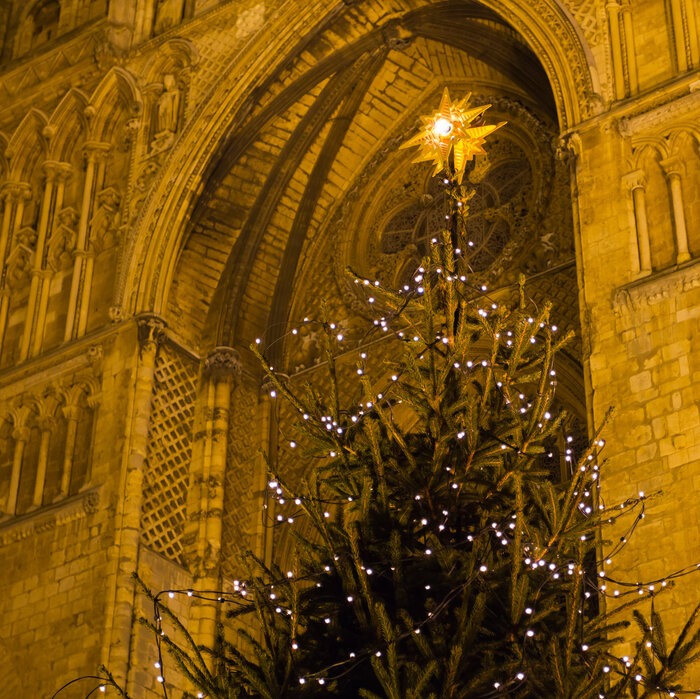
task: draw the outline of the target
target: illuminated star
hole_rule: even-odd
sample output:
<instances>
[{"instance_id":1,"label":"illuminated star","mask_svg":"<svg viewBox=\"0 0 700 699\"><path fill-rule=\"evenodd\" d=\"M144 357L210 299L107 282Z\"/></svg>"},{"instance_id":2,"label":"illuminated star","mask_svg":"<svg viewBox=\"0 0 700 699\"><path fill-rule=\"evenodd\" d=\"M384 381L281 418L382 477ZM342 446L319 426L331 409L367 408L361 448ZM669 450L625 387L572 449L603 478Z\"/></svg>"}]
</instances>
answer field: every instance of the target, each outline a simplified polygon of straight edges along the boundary
<instances>
[{"instance_id":1,"label":"illuminated star","mask_svg":"<svg viewBox=\"0 0 700 699\"><path fill-rule=\"evenodd\" d=\"M401 148L420 146L420 152L412 162L435 162L433 175L437 175L441 170L445 170L461 184L466 165L476 154L484 154L483 144L486 136L505 124L505 122L489 125L479 124L480 117L492 105L483 105L467 109L467 106L471 93L458 102L451 102L448 90L445 86L440 104L439 110L432 115L421 117L423 127L419 133L401 146ZM453 162L449 163L451 153Z\"/></svg>"}]
</instances>

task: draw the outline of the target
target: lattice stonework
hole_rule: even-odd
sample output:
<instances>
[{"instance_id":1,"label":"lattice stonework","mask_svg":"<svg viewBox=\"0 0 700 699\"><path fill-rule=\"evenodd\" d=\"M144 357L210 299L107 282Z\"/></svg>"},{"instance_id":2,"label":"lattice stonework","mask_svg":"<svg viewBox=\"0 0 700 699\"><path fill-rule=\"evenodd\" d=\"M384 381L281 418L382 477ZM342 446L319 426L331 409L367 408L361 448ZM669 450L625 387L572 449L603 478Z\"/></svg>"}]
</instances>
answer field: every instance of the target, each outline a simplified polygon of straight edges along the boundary
<instances>
[{"instance_id":1,"label":"lattice stonework","mask_svg":"<svg viewBox=\"0 0 700 699\"><path fill-rule=\"evenodd\" d=\"M142 514L142 537L148 547L174 561L181 563L183 548L182 538L186 519L186 505L192 444L192 432L195 408L197 369L196 362L166 343L159 349L155 372L155 382L144 487L144 498Z\"/></svg>"}]
</instances>

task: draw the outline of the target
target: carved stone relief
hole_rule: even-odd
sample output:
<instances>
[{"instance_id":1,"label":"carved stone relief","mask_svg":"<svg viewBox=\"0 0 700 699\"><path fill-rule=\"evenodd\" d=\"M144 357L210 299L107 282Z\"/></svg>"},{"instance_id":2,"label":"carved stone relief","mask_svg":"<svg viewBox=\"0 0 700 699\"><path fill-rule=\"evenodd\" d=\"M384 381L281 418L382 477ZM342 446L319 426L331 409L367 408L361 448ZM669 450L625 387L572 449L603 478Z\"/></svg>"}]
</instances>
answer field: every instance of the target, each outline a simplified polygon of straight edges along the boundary
<instances>
[{"instance_id":1,"label":"carved stone relief","mask_svg":"<svg viewBox=\"0 0 700 699\"><path fill-rule=\"evenodd\" d=\"M66 207L57 214L57 224L51 233L47 246L47 262L50 268L55 271L69 268L72 264L72 258L71 254L75 248L77 238L76 225L79 219L78 212L72 207Z\"/></svg>"},{"instance_id":2,"label":"carved stone relief","mask_svg":"<svg viewBox=\"0 0 700 699\"><path fill-rule=\"evenodd\" d=\"M93 249L98 253L105 249L112 247L119 242L119 228L121 195L114 187L108 187L97 193L95 212L91 220L92 242Z\"/></svg>"}]
</instances>

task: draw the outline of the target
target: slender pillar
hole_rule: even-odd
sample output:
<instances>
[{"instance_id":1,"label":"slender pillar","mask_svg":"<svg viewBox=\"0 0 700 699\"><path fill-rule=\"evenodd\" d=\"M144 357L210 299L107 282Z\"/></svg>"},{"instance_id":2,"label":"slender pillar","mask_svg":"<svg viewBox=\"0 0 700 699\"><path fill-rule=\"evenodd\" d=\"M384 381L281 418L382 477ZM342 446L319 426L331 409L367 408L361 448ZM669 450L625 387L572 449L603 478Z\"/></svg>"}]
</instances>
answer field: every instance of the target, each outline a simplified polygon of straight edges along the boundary
<instances>
[{"instance_id":1,"label":"slender pillar","mask_svg":"<svg viewBox=\"0 0 700 699\"><path fill-rule=\"evenodd\" d=\"M74 404L64 406L63 411L66 418L66 438L63 465L59 490L56 500L64 499L69 494L72 472L73 458L76 442L78 421L80 413L78 406Z\"/></svg>"},{"instance_id":2,"label":"slender pillar","mask_svg":"<svg viewBox=\"0 0 700 699\"><path fill-rule=\"evenodd\" d=\"M203 378L206 388L207 432L204 437L207 444L203 453L208 456L204 463L208 473L203 474L203 496L200 520L202 527L199 532L203 535L199 548L201 553L198 586L201 590L215 590L221 587L221 551L227 450L232 389L240 374L240 363L237 351L228 347L218 347L207 358L204 365ZM218 603L205 601L193 608L193 614L198 631L197 641L211 648L215 645L216 628L220 609Z\"/></svg>"},{"instance_id":3,"label":"slender pillar","mask_svg":"<svg viewBox=\"0 0 700 699\"><path fill-rule=\"evenodd\" d=\"M24 204L31 196L31 188L25 183L6 183L0 194L4 204L2 221L0 225L0 350L2 349L7 323L10 301L10 291L7 285L7 261L12 245L12 238L15 231L21 229L24 210Z\"/></svg>"},{"instance_id":4,"label":"slender pillar","mask_svg":"<svg viewBox=\"0 0 700 699\"><path fill-rule=\"evenodd\" d=\"M15 427L13 434L15 441L15 449L13 457L13 463L7 500L5 510L5 514L12 515L16 514L18 496L21 470L25 448L30 436L30 431L28 427L24 426Z\"/></svg>"},{"instance_id":5,"label":"slender pillar","mask_svg":"<svg viewBox=\"0 0 700 699\"><path fill-rule=\"evenodd\" d=\"M36 474L31 509L36 509L42 506L46 478L48 459L48 454L51 431L56 421L52 417L46 416L40 422L41 434L41 438L39 450L37 472Z\"/></svg>"},{"instance_id":6,"label":"slender pillar","mask_svg":"<svg viewBox=\"0 0 700 699\"><path fill-rule=\"evenodd\" d=\"M272 395L273 384L266 378L260 389L260 396L256 421L260 443L260 450L256 460L255 485L254 494L259 499L260 509L260 516L256 530L256 554L267 564L272 563L272 539L270 535L271 525L274 521L275 515L274 507L275 500L269 497L269 470L270 465L275 469L277 462L278 440L277 409L277 400Z\"/></svg>"},{"instance_id":7,"label":"slender pillar","mask_svg":"<svg viewBox=\"0 0 700 699\"><path fill-rule=\"evenodd\" d=\"M631 0L623 0L622 5L622 20L624 31L624 41L627 63L630 94L636 94L639 90L639 83L636 51L634 37L634 27L632 19L632 7Z\"/></svg>"},{"instance_id":8,"label":"slender pillar","mask_svg":"<svg viewBox=\"0 0 700 699\"><path fill-rule=\"evenodd\" d=\"M684 211L682 187L681 180L683 163L679 157L673 156L660 162L669 183L672 204L674 232L677 252L676 263L680 264L690 259L685 215Z\"/></svg>"},{"instance_id":9,"label":"slender pillar","mask_svg":"<svg viewBox=\"0 0 700 699\"><path fill-rule=\"evenodd\" d=\"M86 168L76 245L74 253L74 264L64 338L65 342L80 335L78 328L78 319L83 296L85 259L88 243L89 225L91 221L96 189L99 185L104 172L103 162L111 148L111 144L92 142L85 145Z\"/></svg>"},{"instance_id":10,"label":"slender pillar","mask_svg":"<svg viewBox=\"0 0 700 699\"><path fill-rule=\"evenodd\" d=\"M686 45L683 13L683 4L682 0L671 0L671 13L674 41L676 59L679 72L684 72L689 69Z\"/></svg>"},{"instance_id":11,"label":"slender pillar","mask_svg":"<svg viewBox=\"0 0 700 699\"><path fill-rule=\"evenodd\" d=\"M689 29L688 35L690 60L691 64L690 68L697 69L700 65L700 38L697 32ZM687 27L692 28L697 27L697 17L696 4L697 0L685 0L686 23Z\"/></svg>"},{"instance_id":12,"label":"slender pillar","mask_svg":"<svg viewBox=\"0 0 700 699\"><path fill-rule=\"evenodd\" d=\"M651 258L650 243L646 210L646 203L645 190L646 182L643 170L638 170L627 174L622 180L630 192L632 197L633 212L632 223L636 241L637 253L636 265L639 276L648 276L651 272Z\"/></svg>"},{"instance_id":13,"label":"slender pillar","mask_svg":"<svg viewBox=\"0 0 700 699\"><path fill-rule=\"evenodd\" d=\"M87 329L87 325L89 312L89 302L91 291L93 276L95 252L92 244L88 242L88 248L84 253L84 270L78 307L78 323L77 336L80 337L84 335Z\"/></svg>"},{"instance_id":14,"label":"slender pillar","mask_svg":"<svg viewBox=\"0 0 700 699\"><path fill-rule=\"evenodd\" d=\"M29 355L30 344L35 324L35 312L41 279L41 270L43 258L43 253L51 210L51 205L55 183L54 172L45 166L45 180L43 196L41 203L36 246L34 257L26 319L20 347L20 361L26 360Z\"/></svg>"},{"instance_id":15,"label":"slender pillar","mask_svg":"<svg viewBox=\"0 0 700 699\"><path fill-rule=\"evenodd\" d=\"M625 89L623 63L622 46L619 15L620 11L620 6L618 0L613 0L606 3L606 9L608 17L614 80L614 95L615 99L621 99L625 97Z\"/></svg>"},{"instance_id":16,"label":"slender pillar","mask_svg":"<svg viewBox=\"0 0 700 699\"><path fill-rule=\"evenodd\" d=\"M111 572L109 581L112 597L108 611L107 626L104 640L103 657L116 677L125 682L130 693L128 672L131 646L135 591L132 575L138 568L143 490L143 481L148 442L148 433L151 414L155 367L158 348L163 336L165 324L157 316L144 315L137 318L139 350L128 423L127 445L122 470L114 544L110 551Z\"/></svg>"},{"instance_id":17,"label":"slender pillar","mask_svg":"<svg viewBox=\"0 0 700 699\"><path fill-rule=\"evenodd\" d=\"M57 211L62 207L66 181L72 172L72 166L68 163L48 161L43 165L47 174L46 190L52 189L48 205L47 219L43 231L39 229L34 269L34 277L38 278L38 291L35 299L30 296L30 306L31 316L28 311L28 318L33 318L32 342L29 351L29 356L36 356L40 351L44 335L50 288L51 272L47 267L48 242L51 236ZM36 304L36 311L33 310L33 304Z\"/></svg>"}]
</instances>

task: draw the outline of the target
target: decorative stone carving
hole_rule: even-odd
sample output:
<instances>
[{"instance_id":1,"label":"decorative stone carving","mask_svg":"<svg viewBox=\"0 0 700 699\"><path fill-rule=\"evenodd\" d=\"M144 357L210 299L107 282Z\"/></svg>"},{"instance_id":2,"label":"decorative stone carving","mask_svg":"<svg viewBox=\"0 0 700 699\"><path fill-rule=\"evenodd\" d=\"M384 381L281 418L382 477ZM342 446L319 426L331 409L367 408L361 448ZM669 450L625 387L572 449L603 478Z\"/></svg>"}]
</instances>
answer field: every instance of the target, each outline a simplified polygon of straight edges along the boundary
<instances>
[{"instance_id":1,"label":"decorative stone carving","mask_svg":"<svg viewBox=\"0 0 700 699\"><path fill-rule=\"evenodd\" d=\"M11 522L5 523L0 533L0 547L31 537L40 532L54 529L58 526L80 519L98 512L100 501L99 489L92 489L60 503L43 509L29 519L23 518L15 523Z\"/></svg>"},{"instance_id":2,"label":"decorative stone carving","mask_svg":"<svg viewBox=\"0 0 700 699\"><path fill-rule=\"evenodd\" d=\"M75 227L79 218L77 211L72 207L66 207L59 212L57 216L57 225L53 230L47 245L46 257L48 266L53 270L66 269L72 264L72 253L75 248L77 237L77 233Z\"/></svg>"},{"instance_id":3,"label":"decorative stone carving","mask_svg":"<svg viewBox=\"0 0 700 699\"><path fill-rule=\"evenodd\" d=\"M95 252L99 254L102 250L115 246L119 241L118 232L119 228L121 195L114 187L108 187L97 194L96 201L96 210L91 222L91 241Z\"/></svg>"},{"instance_id":4,"label":"decorative stone carving","mask_svg":"<svg viewBox=\"0 0 700 699\"><path fill-rule=\"evenodd\" d=\"M680 268L655 274L617 289L614 294L612 302L613 309L618 318L630 320L630 313L647 309L649 314L655 312L650 307L662 302L674 299L691 290L700 288L700 263L691 263Z\"/></svg>"},{"instance_id":5,"label":"decorative stone carving","mask_svg":"<svg viewBox=\"0 0 700 699\"><path fill-rule=\"evenodd\" d=\"M159 170L160 165L158 156L155 160L150 160L142 166L137 175L134 188L129 199L129 225L133 224L136 220L141 210L149 188Z\"/></svg>"},{"instance_id":6,"label":"decorative stone carving","mask_svg":"<svg viewBox=\"0 0 700 699\"><path fill-rule=\"evenodd\" d=\"M203 372L204 376L215 382L232 377L235 382L241 374L242 366L239 354L235 349L228 347L217 347L206 359L204 363Z\"/></svg>"},{"instance_id":7,"label":"decorative stone carving","mask_svg":"<svg viewBox=\"0 0 700 699\"><path fill-rule=\"evenodd\" d=\"M150 145L152 151L159 151L169 148L173 143L174 135L178 129L181 103L181 93L174 75L168 74L163 77L163 89L155 105L154 126L154 135Z\"/></svg>"},{"instance_id":8,"label":"decorative stone carving","mask_svg":"<svg viewBox=\"0 0 700 699\"><path fill-rule=\"evenodd\" d=\"M689 95L663 102L660 100L669 100L669 93L660 91L659 103L646 111L629 117L622 118L618 123L618 129L621 135L633 138L638 135L644 135L656 131L661 127L665 133L671 130L674 121L681 121L696 114L700 111L700 91L692 91Z\"/></svg>"},{"instance_id":9,"label":"decorative stone carving","mask_svg":"<svg viewBox=\"0 0 700 699\"><path fill-rule=\"evenodd\" d=\"M25 227L20 230L15 237L16 243L7 259L6 285L13 290L17 290L23 287L30 281L34 258L34 247L37 239L36 232L33 228Z\"/></svg>"},{"instance_id":10,"label":"decorative stone carving","mask_svg":"<svg viewBox=\"0 0 700 699\"><path fill-rule=\"evenodd\" d=\"M110 306L108 312L111 323L117 323L122 321L125 317L124 310L121 305L114 305Z\"/></svg>"},{"instance_id":11,"label":"decorative stone carving","mask_svg":"<svg viewBox=\"0 0 700 699\"><path fill-rule=\"evenodd\" d=\"M155 347L165 339L165 334L166 322L159 317L153 314L143 314L137 318L138 338L141 352L155 350Z\"/></svg>"}]
</instances>

